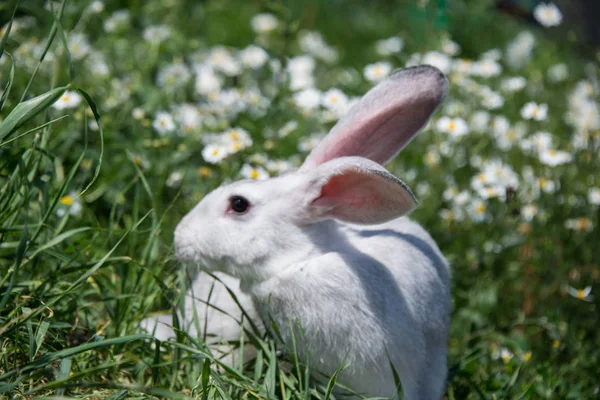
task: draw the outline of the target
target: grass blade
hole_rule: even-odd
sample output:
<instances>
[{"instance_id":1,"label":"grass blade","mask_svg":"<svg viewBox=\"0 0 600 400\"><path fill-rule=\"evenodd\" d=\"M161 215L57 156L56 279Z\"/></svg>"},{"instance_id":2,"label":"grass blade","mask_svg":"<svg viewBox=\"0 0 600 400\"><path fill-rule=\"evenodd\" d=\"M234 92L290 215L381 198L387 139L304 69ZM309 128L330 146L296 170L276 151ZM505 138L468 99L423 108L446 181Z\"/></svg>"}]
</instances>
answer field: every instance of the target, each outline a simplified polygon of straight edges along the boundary
<instances>
[{"instance_id":1,"label":"grass blade","mask_svg":"<svg viewBox=\"0 0 600 400\"><path fill-rule=\"evenodd\" d=\"M8 25L5 33L0 41L0 58L1 58L4 52L5 46L9 36L16 13L20 3L20 0L16 0L15 3L12 14L8 22ZM1 111L1 106L0 109Z\"/></svg>"},{"instance_id":2,"label":"grass blade","mask_svg":"<svg viewBox=\"0 0 600 400\"><path fill-rule=\"evenodd\" d=\"M0 141L5 139L22 125L46 109L51 105L67 90L68 86L63 86L49 91L43 94L18 104L0 124Z\"/></svg>"}]
</instances>

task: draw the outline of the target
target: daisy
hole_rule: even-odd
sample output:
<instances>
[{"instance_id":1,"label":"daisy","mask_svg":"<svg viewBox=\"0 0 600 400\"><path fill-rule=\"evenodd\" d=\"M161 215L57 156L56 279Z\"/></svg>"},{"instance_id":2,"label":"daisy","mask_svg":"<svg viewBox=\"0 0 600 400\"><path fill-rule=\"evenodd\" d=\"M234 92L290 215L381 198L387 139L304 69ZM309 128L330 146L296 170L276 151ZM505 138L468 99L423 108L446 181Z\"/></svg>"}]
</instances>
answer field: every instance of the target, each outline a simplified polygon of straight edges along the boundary
<instances>
[{"instance_id":1,"label":"daisy","mask_svg":"<svg viewBox=\"0 0 600 400\"><path fill-rule=\"evenodd\" d=\"M524 119L529 120L533 119L537 121L542 121L546 119L548 112L548 108L546 104L539 104L539 105L534 102L528 102L521 110L521 115Z\"/></svg>"},{"instance_id":2,"label":"daisy","mask_svg":"<svg viewBox=\"0 0 600 400\"><path fill-rule=\"evenodd\" d=\"M78 92L72 91L65 91L61 97L54 103L52 107L58 110L68 109L77 107L82 101L82 96Z\"/></svg>"},{"instance_id":3,"label":"daisy","mask_svg":"<svg viewBox=\"0 0 600 400\"><path fill-rule=\"evenodd\" d=\"M532 204L527 204L529 205L526 205L521 208L521 212L520 214L524 220L528 222L532 221L535 216L537 215L538 209L536 205Z\"/></svg>"},{"instance_id":4,"label":"daisy","mask_svg":"<svg viewBox=\"0 0 600 400\"><path fill-rule=\"evenodd\" d=\"M247 179L260 180L264 180L269 178L269 175L267 171L261 167L254 167L248 164L244 164L241 171L242 176Z\"/></svg>"},{"instance_id":5,"label":"daisy","mask_svg":"<svg viewBox=\"0 0 600 400\"><path fill-rule=\"evenodd\" d=\"M590 286L586 286L585 288L581 289L576 289L569 285L567 289L568 290L568 294L580 300L588 301L592 301L594 297L591 295L592 287Z\"/></svg>"},{"instance_id":6,"label":"daisy","mask_svg":"<svg viewBox=\"0 0 600 400\"><path fill-rule=\"evenodd\" d=\"M269 13L261 13L254 16L251 20L251 26L254 32L259 33L267 33L271 32L277 28L279 24L278 19L273 15Z\"/></svg>"},{"instance_id":7,"label":"daisy","mask_svg":"<svg viewBox=\"0 0 600 400\"><path fill-rule=\"evenodd\" d=\"M220 163L223 159L227 157L228 153L227 148L221 145L212 144L206 146L202 151L202 156L205 161L212 164L216 164Z\"/></svg>"},{"instance_id":8,"label":"daisy","mask_svg":"<svg viewBox=\"0 0 600 400\"><path fill-rule=\"evenodd\" d=\"M453 63L452 58L443 53L436 51L432 51L425 54L420 62L423 64L431 65L438 68L443 72L446 73L450 72Z\"/></svg>"},{"instance_id":9,"label":"daisy","mask_svg":"<svg viewBox=\"0 0 600 400\"><path fill-rule=\"evenodd\" d=\"M547 74L549 80L555 83L561 82L568 78L569 73L568 68L564 63L560 63L552 66L548 68Z\"/></svg>"},{"instance_id":10,"label":"daisy","mask_svg":"<svg viewBox=\"0 0 600 400\"><path fill-rule=\"evenodd\" d=\"M469 131L468 127L465 121L461 118L455 118L443 117L438 120L436 124L436 128L438 131L450 134L453 138L457 138L466 135Z\"/></svg>"},{"instance_id":11,"label":"daisy","mask_svg":"<svg viewBox=\"0 0 600 400\"><path fill-rule=\"evenodd\" d=\"M473 222L481 222L485 220L486 216L487 206L485 202L477 199L472 202L467 209L468 214Z\"/></svg>"},{"instance_id":12,"label":"daisy","mask_svg":"<svg viewBox=\"0 0 600 400\"><path fill-rule=\"evenodd\" d=\"M321 102L323 106L333 112L336 116L338 118L344 115L348 108L348 97L340 90L336 88L333 88L322 94Z\"/></svg>"},{"instance_id":13,"label":"daisy","mask_svg":"<svg viewBox=\"0 0 600 400\"><path fill-rule=\"evenodd\" d=\"M568 229L574 230L580 232L588 232L592 230L593 229L593 225L592 221L588 218L582 217L574 219L568 219L565 223L565 227Z\"/></svg>"},{"instance_id":14,"label":"daisy","mask_svg":"<svg viewBox=\"0 0 600 400\"><path fill-rule=\"evenodd\" d=\"M145 28L142 35L144 39L148 42L152 44L158 44L164 41L170 37L171 31L169 27L165 25L156 25Z\"/></svg>"},{"instance_id":15,"label":"daisy","mask_svg":"<svg viewBox=\"0 0 600 400\"><path fill-rule=\"evenodd\" d=\"M176 171L172 173L171 173L168 178L166 182L166 186L171 188L175 188L179 186L180 185L183 178L183 173L180 171Z\"/></svg>"},{"instance_id":16,"label":"daisy","mask_svg":"<svg viewBox=\"0 0 600 400\"><path fill-rule=\"evenodd\" d=\"M392 65L387 62L379 62L367 65L364 70L363 74L366 79L371 82L378 82L382 80L388 76L392 70Z\"/></svg>"},{"instance_id":17,"label":"daisy","mask_svg":"<svg viewBox=\"0 0 600 400\"><path fill-rule=\"evenodd\" d=\"M589 189L588 194L588 202L591 204L596 205L600 205L600 188L598 187L593 187Z\"/></svg>"},{"instance_id":18,"label":"daisy","mask_svg":"<svg viewBox=\"0 0 600 400\"><path fill-rule=\"evenodd\" d=\"M568 152L552 149L548 149L540 152L539 157L541 162L546 165L553 167L563 164L571 162L573 160L573 156Z\"/></svg>"},{"instance_id":19,"label":"daisy","mask_svg":"<svg viewBox=\"0 0 600 400\"><path fill-rule=\"evenodd\" d=\"M552 27L560 25L562 21L562 15L559 9L552 3L539 3L535 8L533 12L534 17L542 26L547 27Z\"/></svg>"},{"instance_id":20,"label":"daisy","mask_svg":"<svg viewBox=\"0 0 600 400\"><path fill-rule=\"evenodd\" d=\"M384 40L380 40L376 42L376 50L379 55L384 56L388 56L392 54L398 53L403 50L404 45L404 41L399 37L395 36Z\"/></svg>"},{"instance_id":21,"label":"daisy","mask_svg":"<svg viewBox=\"0 0 600 400\"><path fill-rule=\"evenodd\" d=\"M308 113L319 107L321 100L321 93L317 90L313 88L307 88L293 95L293 100L295 105L303 111Z\"/></svg>"},{"instance_id":22,"label":"daisy","mask_svg":"<svg viewBox=\"0 0 600 400\"><path fill-rule=\"evenodd\" d=\"M60 207L55 211L59 217L62 217L68 213L72 216L77 216L81 214L82 208L82 203L80 198L73 192L69 194L62 196L59 200Z\"/></svg>"},{"instance_id":23,"label":"daisy","mask_svg":"<svg viewBox=\"0 0 600 400\"><path fill-rule=\"evenodd\" d=\"M174 131L176 127L172 116L168 113L163 111L158 111L152 125L159 135L163 135Z\"/></svg>"},{"instance_id":24,"label":"daisy","mask_svg":"<svg viewBox=\"0 0 600 400\"><path fill-rule=\"evenodd\" d=\"M253 69L259 69L265 64L269 57L266 51L260 47L253 45L251 45L242 50L239 54L242 64L247 67Z\"/></svg>"},{"instance_id":25,"label":"daisy","mask_svg":"<svg viewBox=\"0 0 600 400\"><path fill-rule=\"evenodd\" d=\"M514 76L516 77L511 77L503 79L501 83L501 87L503 91L508 92L514 92L522 90L526 86L527 82L526 78L518 76Z\"/></svg>"}]
</instances>

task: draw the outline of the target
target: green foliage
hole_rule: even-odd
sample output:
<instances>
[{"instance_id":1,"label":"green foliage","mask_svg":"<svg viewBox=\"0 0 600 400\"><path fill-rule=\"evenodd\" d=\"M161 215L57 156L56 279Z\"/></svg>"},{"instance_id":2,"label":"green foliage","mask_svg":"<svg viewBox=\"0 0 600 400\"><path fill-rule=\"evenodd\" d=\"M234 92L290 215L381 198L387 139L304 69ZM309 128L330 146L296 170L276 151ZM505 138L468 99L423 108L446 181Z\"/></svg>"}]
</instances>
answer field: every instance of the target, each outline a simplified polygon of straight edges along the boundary
<instances>
[{"instance_id":1,"label":"green foliage","mask_svg":"<svg viewBox=\"0 0 600 400\"><path fill-rule=\"evenodd\" d=\"M177 222L204 195L223 182L239 178L244 164L276 174L264 159L297 165L301 146L312 134L326 132L337 118L324 104L306 112L297 103L291 75L284 73L289 58L309 52L298 40L304 30L319 32L338 57L312 55L316 62L312 76L318 89L340 88L347 96L360 96L373 84L363 77L365 66L383 60L398 68L411 61L449 59L455 67L462 58L472 59L470 65L494 57L482 52L499 48L501 73L485 76L457 71L450 73L451 93L431 125L388 167L415 187L422 206L412 215L430 231L452 264L454 309L450 345L448 399L515 398L593 398L599 391L600 345L598 302L600 259L595 245L600 242L600 211L591 191L600 185L600 127L593 122L598 100L597 63L572 53L560 30L550 42L546 31L491 11L492 1L351 2L310 0L303 2L196 1L174 0L153 1L57 2L42 8L36 0L0 5L0 13L8 22L0 33L0 319L0 396L16 397L49 396L130 398L273 399L334 398L337 373L319 383L310 380L310 361L279 354L274 341L247 331L235 350L242 360L233 367L224 364L202 340L177 330L177 340L157 341L139 327L141 319L180 307L193 273L177 264L172 252L172 233ZM194 67L206 62L220 45L244 48L254 42L267 50L269 60L258 68L244 67L241 73L218 73L222 92L236 87L246 103L235 113L214 93L198 91ZM496 160L518 176L519 185L502 194L483 199L472 180ZM201 155L211 134L238 127L249 133L252 144L234 151L218 164ZM550 131L554 149L566 150L573 160L553 167L523 145L538 131ZM535 43L522 65L511 65L508 47L521 30L532 31ZM255 33L249 20L259 12L270 12L280 23L271 32ZM490 90L502 94L504 105L486 110L490 118L484 129L474 128L476 112L486 109ZM468 122L470 134L458 137L436 125L443 115ZM376 52L375 41L398 35L404 39L404 49L384 56ZM541 121L524 119L522 109L529 101L548 105L548 117ZM199 121L189 126L177 113L181 104L194 105ZM161 24L170 30L166 38L155 41L143 37L146 28ZM523 76L526 88L502 92L505 77ZM563 62L569 73L562 79L549 78L549 68ZM568 115L589 106L590 123L569 120ZM158 114L164 111L175 119L173 129L164 131ZM190 77L164 73L170 66L184 64ZM524 133L505 148L498 143L523 127ZM256 358L244 360L244 345L257 347ZM498 134L499 117L505 117L511 129ZM460 55L443 55L453 46L450 37L461 47ZM119 21L114 11L129 9L129 20ZM283 135L282 128L292 120L298 124ZM577 104L576 89L585 94L585 102ZM461 192L468 193L464 205L458 202ZM576 291L590 286L591 296Z\"/></svg>"}]
</instances>

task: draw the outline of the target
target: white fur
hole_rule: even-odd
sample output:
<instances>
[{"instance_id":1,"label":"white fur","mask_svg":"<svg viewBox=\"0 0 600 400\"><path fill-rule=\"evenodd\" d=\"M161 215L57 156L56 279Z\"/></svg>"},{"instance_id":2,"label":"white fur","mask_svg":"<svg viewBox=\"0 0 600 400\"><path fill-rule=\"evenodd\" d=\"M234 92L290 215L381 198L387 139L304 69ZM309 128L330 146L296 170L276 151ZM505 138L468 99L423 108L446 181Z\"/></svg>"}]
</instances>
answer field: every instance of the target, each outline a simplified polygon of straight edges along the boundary
<instances>
[{"instance_id":1,"label":"white fur","mask_svg":"<svg viewBox=\"0 0 600 400\"><path fill-rule=\"evenodd\" d=\"M272 320L278 327L284 347L291 352L291 334L295 335L300 361L309 360L313 370L329 375L345 363L349 364L338 377L341 383L367 396L395 396L396 390L390 363L397 369L406 399L440 399L445 385L447 340L450 310L450 274L447 262L428 233L416 223L403 216L418 204L407 186L376 163L386 161L408 143L435 110L446 94L447 82L441 73L433 67L416 67L397 72L370 91L348 116L340 121L325 140L308 158L301 170L265 181L242 181L218 188L203 199L179 224L175 233L176 252L180 260L197 264L207 271L229 274L241 281L239 294L247 311L259 314L269 327ZM235 195L244 196L252 205L247 213L239 214L228 210L230 198ZM239 337L239 327L222 323L217 329L223 337Z\"/></svg>"}]
</instances>

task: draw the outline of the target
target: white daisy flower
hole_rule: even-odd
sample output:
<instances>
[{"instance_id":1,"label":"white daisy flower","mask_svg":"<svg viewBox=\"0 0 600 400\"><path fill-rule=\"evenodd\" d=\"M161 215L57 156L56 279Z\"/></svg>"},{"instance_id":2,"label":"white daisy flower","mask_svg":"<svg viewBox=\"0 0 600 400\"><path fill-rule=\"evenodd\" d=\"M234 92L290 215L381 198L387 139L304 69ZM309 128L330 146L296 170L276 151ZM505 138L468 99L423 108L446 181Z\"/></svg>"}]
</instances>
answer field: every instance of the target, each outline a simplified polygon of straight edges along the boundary
<instances>
[{"instance_id":1,"label":"white daisy flower","mask_svg":"<svg viewBox=\"0 0 600 400\"><path fill-rule=\"evenodd\" d=\"M404 45L404 41L399 37L395 36L384 40L380 40L376 42L376 51L379 55L384 56L388 56L392 54L398 53L403 50Z\"/></svg>"},{"instance_id":2,"label":"white daisy flower","mask_svg":"<svg viewBox=\"0 0 600 400\"><path fill-rule=\"evenodd\" d=\"M598 187L590 187L588 193L588 202L593 205L600 205L600 188Z\"/></svg>"},{"instance_id":3,"label":"white daisy flower","mask_svg":"<svg viewBox=\"0 0 600 400\"><path fill-rule=\"evenodd\" d=\"M364 70L363 74L366 79L371 82L379 82L385 78L391 73L392 69L392 65L388 62L379 62L367 65Z\"/></svg>"},{"instance_id":4,"label":"white daisy flower","mask_svg":"<svg viewBox=\"0 0 600 400\"><path fill-rule=\"evenodd\" d=\"M122 29L128 26L130 22L130 12L124 9L122 10L118 10L112 13L109 17L104 20L103 25L105 31L109 33Z\"/></svg>"},{"instance_id":5,"label":"white daisy flower","mask_svg":"<svg viewBox=\"0 0 600 400\"><path fill-rule=\"evenodd\" d=\"M202 156L205 161L212 164L219 164L222 160L228 156L228 152L226 147L221 145L211 144L205 147L202 151Z\"/></svg>"},{"instance_id":6,"label":"white daisy flower","mask_svg":"<svg viewBox=\"0 0 600 400\"><path fill-rule=\"evenodd\" d=\"M52 107L58 110L69 109L77 107L82 101L82 96L78 92L74 91L65 91L61 97L54 103Z\"/></svg>"},{"instance_id":7,"label":"white daisy flower","mask_svg":"<svg viewBox=\"0 0 600 400\"><path fill-rule=\"evenodd\" d=\"M476 199L468 206L467 211L469 216L473 222L480 222L484 221L486 217L487 207L486 203L482 200Z\"/></svg>"},{"instance_id":8,"label":"white daisy flower","mask_svg":"<svg viewBox=\"0 0 600 400\"><path fill-rule=\"evenodd\" d=\"M294 94L293 99L295 105L303 111L307 113L319 107L321 100L321 93L317 90L313 88L308 88Z\"/></svg>"},{"instance_id":9,"label":"white daisy flower","mask_svg":"<svg viewBox=\"0 0 600 400\"><path fill-rule=\"evenodd\" d=\"M287 66L287 71L290 78L290 89L294 91L309 88L314 86L314 80L313 73L316 63L315 59L309 55L302 55L289 59Z\"/></svg>"},{"instance_id":10,"label":"white daisy flower","mask_svg":"<svg viewBox=\"0 0 600 400\"><path fill-rule=\"evenodd\" d=\"M171 114L163 111L159 111L156 115L154 120L152 124L153 127L159 135L163 135L167 133L173 132L176 128L174 120Z\"/></svg>"},{"instance_id":11,"label":"white daisy flower","mask_svg":"<svg viewBox=\"0 0 600 400\"><path fill-rule=\"evenodd\" d=\"M76 193L72 192L67 195L62 196L59 200L59 206L56 211L57 215L60 217L62 217L68 213L72 216L77 216L81 214L83 208L81 200Z\"/></svg>"},{"instance_id":12,"label":"white daisy flower","mask_svg":"<svg viewBox=\"0 0 600 400\"><path fill-rule=\"evenodd\" d=\"M571 162L573 160L573 156L567 152L554 149L548 149L540 152L539 157L541 162L546 165L554 167L560 165Z\"/></svg>"},{"instance_id":13,"label":"white daisy flower","mask_svg":"<svg viewBox=\"0 0 600 400\"><path fill-rule=\"evenodd\" d=\"M532 119L538 121L542 121L546 119L548 114L548 108L547 104L538 104L534 102L529 102L525 104L521 110L521 115L524 119L528 120Z\"/></svg>"},{"instance_id":14,"label":"white daisy flower","mask_svg":"<svg viewBox=\"0 0 600 400\"><path fill-rule=\"evenodd\" d=\"M157 77L157 85L160 87L165 87L175 89L181 88L188 82L191 77L191 73L188 68L183 62L178 62L167 66L159 70Z\"/></svg>"},{"instance_id":15,"label":"white daisy flower","mask_svg":"<svg viewBox=\"0 0 600 400\"><path fill-rule=\"evenodd\" d=\"M278 132L278 136L282 138L287 136L291 133L296 130L298 126L298 122L296 121L290 121L280 128Z\"/></svg>"},{"instance_id":16,"label":"white daisy flower","mask_svg":"<svg viewBox=\"0 0 600 400\"><path fill-rule=\"evenodd\" d=\"M348 97L340 90L336 88L333 88L322 94L321 104L326 108L334 113L337 118L339 118L345 114L348 109Z\"/></svg>"},{"instance_id":17,"label":"white daisy flower","mask_svg":"<svg viewBox=\"0 0 600 400\"><path fill-rule=\"evenodd\" d=\"M445 73L449 73L453 65L452 58L445 54L437 51L430 51L424 55L421 61L422 64L432 65L432 66L436 67Z\"/></svg>"},{"instance_id":18,"label":"white daisy flower","mask_svg":"<svg viewBox=\"0 0 600 400\"><path fill-rule=\"evenodd\" d=\"M538 209L536 205L532 204L529 204L522 207L521 210L520 214L523 219L528 222L532 221L535 216L537 215L538 211Z\"/></svg>"},{"instance_id":19,"label":"white daisy flower","mask_svg":"<svg viewBox=\"0 0 600 400\"><path fill-rule=\"evenodd\" d=\"M447 133L451 135L451 137L456 138L464 136L469 132L468 126L466 122L461 118L452 118L444 116L437 121L436 125L436 129L441 132Z\"/></svg>"},{"instance_id":20,"label":"white daisy flower","mask_svg":"<svg viewBox=\"0 0 600 400\"><path fill-rule=\"evenodd\" d=\"M496 61L492 59L483 59L483 60L476 62L473 67L473 73L479 76L486 78L497 76L501 74L502 70L502 66Z\"/></svg>"},{"instance_id":21,"label":"white daisy flower","mask_svg":"<svg viewBox=\"0 0 600 400\"><path fill-rule=\"evenodd\" d=\"M80 60L89 54L92 48L85 34L81 33L71 33L68 38L68 44L69 52L73 60Z\"/></svg>"},{"instance_id":22,"label":"white daisy flower","mask_svg":"<svg viewBox=\"0 0 600 400\"><path fill-rule=\"evenodd\" d=\"M212 93L217 93L221 90L222 80L215 72L213 68L208 65L200 64L195 66L196 77L195 84L195 89L196 93L206 96Z\"/></svg>"},{"instance_id":23,"label":"white daisy flower","mask_svg":"<svg viewBox=\"0 0 600 400\"><path fill-rule=\"evenodd\" d=\"M254 16L251 20L251 26L254 32L259 33L267 33L271 32L277 28L279 24L278 19L273 15L269 13L261 13Z\"/></svg>"},{"instance_id":24,"label":"white daisy flower","mask_svg":"<svg viewBox=\"0 0 600 400\"><path fill-rule=\"evenodd\" d=\"M242 71L241 65L239 61L234 58L230 50L222 46L217 46L211 50L208 58L208 62L214 69L219 71L223 73L228 76L235 76L239 75Z\"/></svg>"},{"instance_id":25,"label":"white daisy flower","mask_svg":"<svg viewBox=\"0 0 600 400\"><path fill-rule=\"evenodd\" d=\"M563 63L559 63L561 64L556 64L550 67L547 72L548 78L551 81L555 83L561 82L568 78L569 73L567 65Z\"/></svg>"},{"instance_id":26,"label":"white daisy flower","mask_svg":"<svg viewBox=\"0 0 600 400\"><path fill-rule=\"evenodd\" d=\"M247 179L260 180L264 180L269 178L268 172L263 168L259 166L258 167L254 167L248 164L244 164L240 172L243 177Z\"/></svg>"},{"instance_id":27,"label":"white daisy flower","mask_svg":"<svg viewBox=\"0 0 600 400\"><path fill-rule=\"evenodd\" d=\"M569 285L567 289L568 290L568 294L580 300L592 302L594 297L591 295L592 287L590 286L586 286L585 288L581 289L577 289Z\"/></svg>"},{"instance_id":28,"label":"white daisy flower","mask_svg":"<svg viewBox=\"0 0 600 400\"><path fill-rule=\"evenodd\" d=\"M534 17L542 26L547 27L552 27L560 25L562 21L562 14L555 4L551 3L539 3L534 9L533 13Z\"/></svg>"},{"instance_id":29,"label":"white daisy flower","mask_svg":"<svg viewBox=\"0 0 600 400\"><path fill-rule=\"evenodd\" d=\"M521 90L526 87L527 82L526 78L519 76L514 76L516 77L511 77L503 79L501 83L501 87L503 91L508 92L516 92Z\"/></svg>"},{"instance_id":30,"label":"white daisy flower","mask_svg":"<svg viewBox=\"0 0 600 400\"><path fill-rule=\"evenodd\" d=\"M94 0L96 1L92 1L88 7L91 13L98 14L104 11L105 7L104 3L103 2L99 0Z\"/></svg>"},{"instance_id":31,"label":"white daisy flower","mask_svg":"<svg viewBox=\"0 0 600 400\"><path fill-rule=\"evenodd\" d=\"M455 42L447 38L445 38L442 43L441 46L442 51L450 56L456 56L460 51L461 50L459 45Z\"/></svg>"},{"instance_id":32,"label":"white daisy flower","mask_svg":"<svg viewBox=\"0 0 600 400\"><path fill-rule=\"evenodd\" d=\"M142 36L148 42L152 44L158 44L164 41L170 37L171 31L170 27L166 25L153 25L155 26L150 26L144 29Z\"/></svg>"},{"instance_id":33,"label":"white daisy flower","mask_svg":"<svg viewBox=\"0 0 600 400\"><path fill-rule=\"evenodd\" d=\"M573 230L580 232L588 232L594 229L593 222L589 218L583 217L579 217L581 218L569 219L565 221L565 228Z\"/></svg>"},{"instance_id":34,"label":"white daisy flower","mask_svg":"<svg viewBox=\"0 0 600 400\"><path fill-rule=\"evenodd\" d=\"M262 48L254 45L250 45L241 51L239 55L242 63L245 66L252 69L259 69L265 64L269 57L267 52Z\"/></svg>"},{"instance_id":35,"label":"white daisy flower","mask_svg":"<svg viewBox=\"0 0 600 400\"><path fill-rule=\"evenodd\" d=\"M174 188L179 187L183 178L183 173L180 171L173 171L169 176L166 182L166 186L172 188Z\"/></svg>"}]
</instances>

